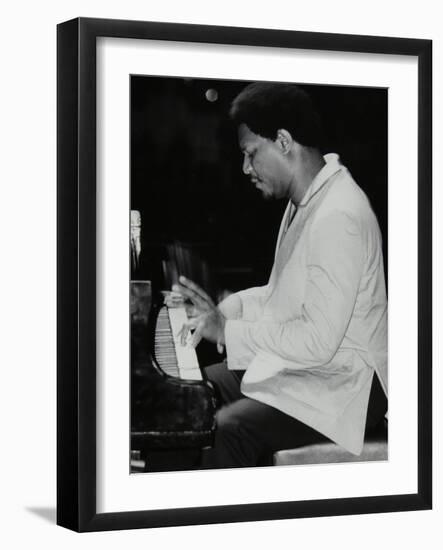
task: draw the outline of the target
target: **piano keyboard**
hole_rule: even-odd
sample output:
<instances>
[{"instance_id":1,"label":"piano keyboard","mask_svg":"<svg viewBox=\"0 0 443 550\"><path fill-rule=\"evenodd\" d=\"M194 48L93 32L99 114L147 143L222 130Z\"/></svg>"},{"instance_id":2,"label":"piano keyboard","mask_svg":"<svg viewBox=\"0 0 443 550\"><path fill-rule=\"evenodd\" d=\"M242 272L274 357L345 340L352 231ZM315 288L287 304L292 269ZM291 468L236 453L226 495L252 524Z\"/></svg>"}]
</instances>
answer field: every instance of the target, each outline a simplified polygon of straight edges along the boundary
<instances>
[{"instance_id":1,"label":"piano keyboard","mask_svg":"<svg viewBox=\"0 0 443 550\"><path fill-rule=\"evenodd\" d=\"M194 380L202 380L202 377L195 350L190 344L191 334L188 335L187 343L183 346L180 341L179 333L182 327L188 320L187 314L184 307L172 308L168 308L165 306L160 309L157 319L155 334L155 357L159 365L166 374L183 379Z\"/></svg>"}]
</instances>

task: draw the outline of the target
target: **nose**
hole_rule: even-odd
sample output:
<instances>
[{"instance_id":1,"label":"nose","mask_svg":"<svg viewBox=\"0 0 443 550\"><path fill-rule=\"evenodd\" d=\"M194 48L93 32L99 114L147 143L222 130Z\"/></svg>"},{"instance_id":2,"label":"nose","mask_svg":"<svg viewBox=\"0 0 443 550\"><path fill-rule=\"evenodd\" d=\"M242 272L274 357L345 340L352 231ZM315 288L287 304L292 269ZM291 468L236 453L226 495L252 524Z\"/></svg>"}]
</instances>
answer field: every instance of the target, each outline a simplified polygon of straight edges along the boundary
<instances>
[{"instance_id":1,"label":"nose","mask_svg":"<svg viewBox=\"0 0 443 550\"><path fill-rule=\"evenodd\" d=\"M245 154L243 158L243 161L242 170L245 175L249 175L251 172L252 168L248 155Z\"/></svg>"}]
</instances>

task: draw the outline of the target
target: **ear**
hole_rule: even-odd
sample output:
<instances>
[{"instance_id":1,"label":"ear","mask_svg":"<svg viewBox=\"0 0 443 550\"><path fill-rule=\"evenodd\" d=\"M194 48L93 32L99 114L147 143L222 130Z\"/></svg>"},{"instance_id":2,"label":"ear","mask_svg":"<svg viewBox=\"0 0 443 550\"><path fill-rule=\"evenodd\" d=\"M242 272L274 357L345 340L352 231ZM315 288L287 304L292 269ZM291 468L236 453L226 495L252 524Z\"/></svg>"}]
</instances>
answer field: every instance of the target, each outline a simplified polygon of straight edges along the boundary
<instances>
[{"instance_id":1,"label":"ear","mask_svg":"<svg viewBox=\"0 0 443 550\"><path fill-rule=\"evenodd\" d=\"M279 129L277 132L277 136L276 141L277 144L281 149L284 155L289 153L291 149L293 144L293 140L291 134L287 130L283 129Z\"/></svg>"}]
</instances>

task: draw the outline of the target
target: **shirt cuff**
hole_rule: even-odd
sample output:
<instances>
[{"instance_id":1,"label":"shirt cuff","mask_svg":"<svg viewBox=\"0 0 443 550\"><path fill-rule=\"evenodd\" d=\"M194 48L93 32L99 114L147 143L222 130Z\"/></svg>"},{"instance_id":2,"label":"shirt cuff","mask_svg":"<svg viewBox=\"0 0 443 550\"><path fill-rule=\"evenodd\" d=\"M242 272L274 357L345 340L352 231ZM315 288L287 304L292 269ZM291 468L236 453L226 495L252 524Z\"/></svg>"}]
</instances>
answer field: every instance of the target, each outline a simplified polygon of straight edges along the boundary
<instances>
[{"instance_id":1,"label":"shirt cuff","mask_svg":"<svg viewBox=\"0 0 443 550\"><path fill-rule=\"evenodd\" d=\"M241 300L242 306L242 312L241 319L247 321L256 321L262 316L263 312L263 304L265 295L261 286L256 288L250 289L243 291L238 292L237 295Z\"/></svg>"},{"instance_id":2,"label":"shirt cuff","mask_svg":"<svg viewBox=\"0 0 443 550\"><path fill-rule=\"evenodd\" d=\"M242 301L238 295L239 294L231 294L226 298L219 303L218 307L221 312L226 319L240 319L242 315Z\"/></svg>"},{"instance_id":3,"label":"shirt cuff","mask_svg":"<svg viewBox=\"0 0 443 550\"><path fill-rule=\"evenodd\" d=\"M227 320L225 326L225 341L227 356L227 364L229 370L246 370L256 355L256 351L249 343L248 333L251 323L240 320Z\"/></svg>"}]
</instances>

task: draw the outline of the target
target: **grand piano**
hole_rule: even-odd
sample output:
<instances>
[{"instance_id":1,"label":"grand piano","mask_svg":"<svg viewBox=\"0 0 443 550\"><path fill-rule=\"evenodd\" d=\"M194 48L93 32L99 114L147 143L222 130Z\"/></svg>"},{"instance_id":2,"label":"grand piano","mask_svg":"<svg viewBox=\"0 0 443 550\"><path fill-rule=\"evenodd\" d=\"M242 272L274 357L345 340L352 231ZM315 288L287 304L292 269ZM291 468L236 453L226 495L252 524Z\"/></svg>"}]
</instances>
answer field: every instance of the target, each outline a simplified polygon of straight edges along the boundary
<instances>
[{"instance_id":1,"label":"grand piano","mask_svg":"<svg viewBox=\"0 0 443 550\"><path fill-rule=\"evenodd\" d=\"M212 445L215 429L216 396L212 384L204 378L195 350L189 343L181 346L179 334L181 328L188 318L186 306L170 308L165 305L163 294L153 290L150 281L132 280L130 297L131 309L131 471L168 471L198 467L201 450ZM137 216L131 215L131 247L133 263L137 262L140 248L137 244Z\"/></svg>"}]
</instances>

